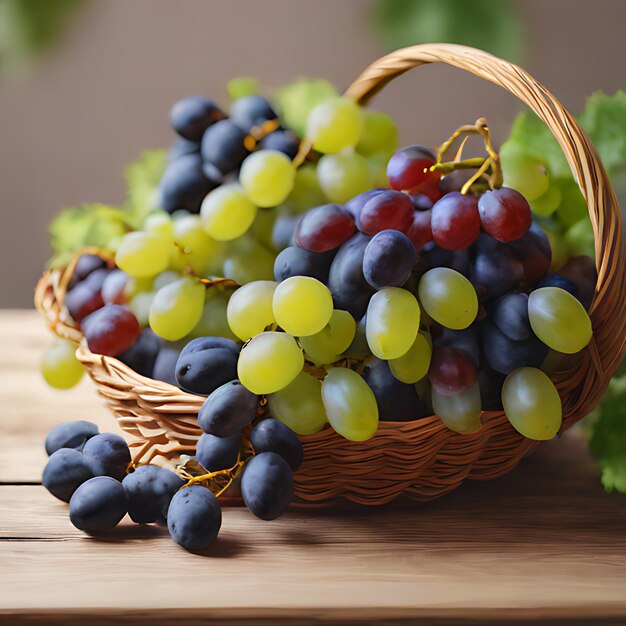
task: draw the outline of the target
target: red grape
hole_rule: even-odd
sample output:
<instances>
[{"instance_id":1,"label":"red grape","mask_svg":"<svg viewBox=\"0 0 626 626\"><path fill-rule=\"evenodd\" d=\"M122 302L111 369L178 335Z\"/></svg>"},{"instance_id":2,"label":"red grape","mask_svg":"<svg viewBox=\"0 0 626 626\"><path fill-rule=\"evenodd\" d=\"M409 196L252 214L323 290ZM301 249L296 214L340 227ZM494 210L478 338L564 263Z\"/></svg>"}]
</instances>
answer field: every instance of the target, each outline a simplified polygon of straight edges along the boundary
<instances>
[{"instance_id":1,"label":"red grape","mask_svg":"<svg viewBox=\"0 0 626 626\"><path fill-rule=\"evenodd\" d=\"M109 269L96 269L89 274L67 293L65 299L65 305L73 319L78 323L87 316L104 305L101 290L104 282L109 273Z\"/></svg>"},{"instance_id":2,"label":"red grape","mask_svg":"<svg viewBox=\"0 0 626 626\"><path fill-rule=\"evenodd\" d=\"M486 191L480 198L478 202L478 209L483 229L497 240L503 242L508 242L520 239L528 230L532 220L531 209L529 204L522 194L512 188L502 187L503 188Z\"/></svg>"},{"instance_id":3,"label":"red grape","mask_svg":"<svg viewBox=\"0 0 626 626\"><path fill-rule=\"evenodd\" d=\"M388 162L387 170L387 174L390 186L396 190L413 190L420 185L427 182L435 181L435 184L441 177L441 172L431 172L430 167L436 163L436 157L433 151L423 146L413 145L402 149L394 154ZM420 190L421 193L426 193Z\"/></svg>"},{"instance_id":4,"label":"red grape","mask_svg":"<svg viewBox=\"0 0 626 626\"><path fill-rule=\"evenodd\" d=\"M350 238L356 230L354 217L347 209L337 204L328 204L311 209L306 212L299 221L295 229L295 239L298 246L313 252L325 252L338 247Z\"/></svg>"},{"instance_id":5,"label":"red grape","mask_svg":"<svg viewBox=\"0 0 626 626\"><path fill-rule=\"evenodd\" d=\"M431 224L434 241L441 247L448 250L459 250L469 247L476 239L480 232L480 218L478 210L478 200L472 195L468 194L464 195L459 192L452 192L447 194L433 205Z\"/></svg>"},{"instance_id":6,"label":"red grape","mask_svg":"<svg viewBox=\"0 0 626 626\"><path fill-rule=\"evenodd\" d=\"M412 224L406 232L407 235L412 242L417 252L420 251L425 244L433 240L433 235L431 225L432 209L427 210L419 211L415 211L413 215L413 220Z\"/></svg>"},{"instance_id":7,"label":"red grape","mask_svg":"<svg viewBox=\"0 0 626 626\"><path fill-rule=\"evenodd\" d=\"M131 347L141 332L141 328L134 314L126 307L115 304L108 304L86 317L83 321L81 327L90 351L96 354L115 356Z\"/></svg>"},{"instance_id":8,"label":"red grape","mask_svg":"<svg viewBox=\"0 0 626 626\"><path fill-rule=\"evenodd\" d=\"M357 195L351 199L345 204L345 208L353 215L356 220L366 202L373 197L386 189L380 188L375 188Z\"/></svg>"},{"instance_id":9,"label":"red grape","mask_svg":"<svg viewBox=\"0 0 626 626\"><path fill-rule=\"evenodd\" d=\"M476 382L478 377L476 364L470 355L463 350L448 346L434 346L429 372L429 377L432 387L442 395L451 395L464 390Z\"/></svg>"},{"instance_id":10,"label":"red grape","mask_svg":"<svg viewBox=\"0 0 626 626\"><path fill-rule=\"evenodd\" d=\"M372 235L387 229L399 230L405 233L411 225L414 211L410 196L398 191L389 190L380 192L369 199L364 205L357 219L357 226L361 232Z\"/></svg>"}]
</instances>

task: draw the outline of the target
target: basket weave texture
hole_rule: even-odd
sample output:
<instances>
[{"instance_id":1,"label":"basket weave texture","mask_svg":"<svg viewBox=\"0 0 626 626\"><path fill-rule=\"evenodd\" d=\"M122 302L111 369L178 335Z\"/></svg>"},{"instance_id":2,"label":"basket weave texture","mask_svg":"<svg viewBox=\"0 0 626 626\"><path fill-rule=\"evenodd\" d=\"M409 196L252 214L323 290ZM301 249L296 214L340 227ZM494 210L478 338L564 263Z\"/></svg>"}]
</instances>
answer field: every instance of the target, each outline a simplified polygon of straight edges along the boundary
<instances>
[{"instance_id":1,"label":"basket weave texture","mask_svg":"<svg viewBox=\"0 0 626 626\"><path fill-rule=\"evenodd\" d=\"M347 90L345 94L363 105L397 75L424 64L440 62L468 71L502 87L520 99L550 128L560 145L586 201L594 233L598 281L590 312L594 336L588 347L574 359L567 361L567 368L550 375L562 399L564 411L563 431L595 407L622 357L626 333L624 314L624 269L626 257L617 199L598 155L586 134L553 95L521 68L476 49L449 44L426 44L398 50L372 63ZM383 504L402 496L423 502L451 491L467 478L483 480L500 476L514 467L534 443L515 432L502 411L482 413L482 427L476 434L462 435L448 430L437 416L406 422L381 422L376 436L365 442L348 442L329 428L315 434L302 437L305 461L295 476L296 496L311 504L326 505L339 498L370 505ZM173 458L181 454L192 454L201 432L196 418L204 399L170 385L140 376L115 358L91 354L83 341L77 353L122 428L134 438L130 445L135 461L147 462L159 456ZM36 288L35 302L56 334L80 342L81 334L62 307L64 292L59 271L45 273Z\"/></svg>"}]
</instances>

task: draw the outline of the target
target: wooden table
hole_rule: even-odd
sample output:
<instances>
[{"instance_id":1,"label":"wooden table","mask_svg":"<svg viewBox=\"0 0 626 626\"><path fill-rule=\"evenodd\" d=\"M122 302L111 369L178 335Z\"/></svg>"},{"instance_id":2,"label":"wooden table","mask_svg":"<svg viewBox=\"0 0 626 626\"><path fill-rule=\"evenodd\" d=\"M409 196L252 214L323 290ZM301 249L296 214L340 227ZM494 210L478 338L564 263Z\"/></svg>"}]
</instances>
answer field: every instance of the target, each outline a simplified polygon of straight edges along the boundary
<instances>
[{"instance_id":1,"label":"wooden table","mask_svg":"<svg viewBox=\"0 0 626 626\"><path fill-rule=\"evenodd\" d=\"M571 432L545 452L525 461L508 476L488 483L473 483L436 502L409 507L376 509L350 508L328 512L292 510L279 520L265 524L241 508L225 509L222 531L216 543L202 555L189 554L172 542L163 529L124 523L108 540L91 539L70 525L65 505L48 494L38 483L46 457L42 447L45 433L59 421L81 418L97 421L104 430L115 430L114 421L101 404L88 380L66 393L49 389L38 374L37 362L50 337L35 312L0 311L0 381L3 404L0 426L0 621L9 624L105 624L109 623L190 624L211 623L250 624L253 618L264 624L344 623L471 624L539 623L626 624L626 497L604 494L580 434Z\"/></svg>"}]
</instances>

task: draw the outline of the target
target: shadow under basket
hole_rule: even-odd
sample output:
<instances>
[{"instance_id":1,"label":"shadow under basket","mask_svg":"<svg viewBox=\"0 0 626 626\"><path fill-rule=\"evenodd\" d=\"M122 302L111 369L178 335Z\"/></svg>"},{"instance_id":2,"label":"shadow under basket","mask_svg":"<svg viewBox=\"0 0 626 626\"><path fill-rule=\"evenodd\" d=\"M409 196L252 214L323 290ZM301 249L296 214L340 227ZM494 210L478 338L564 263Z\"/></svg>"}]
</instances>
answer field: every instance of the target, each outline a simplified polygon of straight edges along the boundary
<instances>
[{"instance_id":1,"label":"shadow under basket","mask_svg":"<svg viewBox=\"0 0 626 626\"><path fill-rule=\"evenodd\" d=\"M586 134L552 94L520 68L479 50L456 45L429 44L400 49L371 64L346 91L346 95L362 105L396 76L424 64L439 62L463 69L506 89L527 105L550 129L561 146L587 204L594 233L598 280L590 312L593 328L593 341L567 365L567 370L550 374L563 402L563 431L594 409L622 358L625 335L624 304L624 267L626 256L621 236L621 221L617 200L600 159ZM482 413L482 428L475 434L461 435L447 429L436 415L410 422L381 422L375 437L365 442L348 442L329 428L302 438L305 461L294 477L296 497L312 505L325 506L340 498L367 505L381 505L402 496L422 502L450 492L467 478L483 480L497 477L511 470L535 443L515 431L502 411ZM34 301L56 334L80 342L77 354L123 429L135 439L130 444L136 462L147 462L157 457L175 458L182 454L192 454L201 433L196 417L205 398L185 392L171 385L141 376L116 359L90 353L78 329L64 309L60 270L44 273L37 286Z\"/></svg>"}]
</instances>

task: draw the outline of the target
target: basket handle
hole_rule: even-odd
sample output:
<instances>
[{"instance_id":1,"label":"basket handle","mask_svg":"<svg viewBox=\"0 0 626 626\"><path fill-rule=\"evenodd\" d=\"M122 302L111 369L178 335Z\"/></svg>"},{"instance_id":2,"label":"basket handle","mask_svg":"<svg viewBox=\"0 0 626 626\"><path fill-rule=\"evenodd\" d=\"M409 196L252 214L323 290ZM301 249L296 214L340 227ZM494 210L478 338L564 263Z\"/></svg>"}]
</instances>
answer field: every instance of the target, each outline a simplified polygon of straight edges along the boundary
<instances>
[{"instance_id":1,"label":"basket handle","mask_svg":"<svg viewBox=\"0 0 626 626\"><path fill-rule=\"evenodd\" d=\"M478 49L454 44L423 44L397 50L379 59L366 68L348 88L344 94L360 104L364 104L396 77L420 65L439 62L468 71L507 90L528 106L549 128L559 143L587 205L594 234L596 263L598 274L595 296L590 310L594 331L596 354L591 357L600 375L610 375L620 363L626 332L624 316L624 279L626 252L622 238L621 216L617 198L600 159L590 140L571 115L547 89L521 68Z\"/></svg>"}]
</instances>

